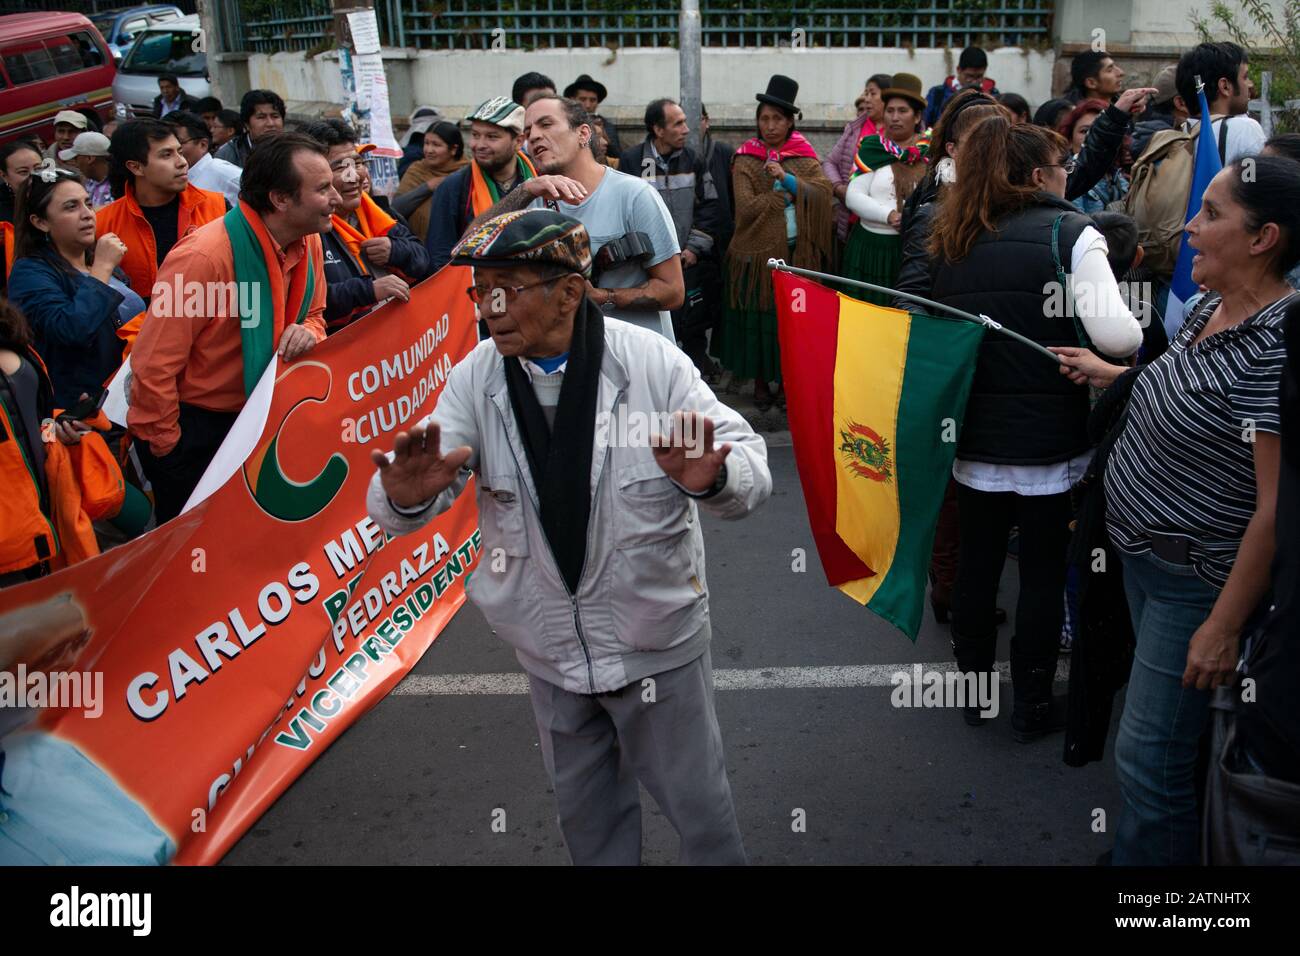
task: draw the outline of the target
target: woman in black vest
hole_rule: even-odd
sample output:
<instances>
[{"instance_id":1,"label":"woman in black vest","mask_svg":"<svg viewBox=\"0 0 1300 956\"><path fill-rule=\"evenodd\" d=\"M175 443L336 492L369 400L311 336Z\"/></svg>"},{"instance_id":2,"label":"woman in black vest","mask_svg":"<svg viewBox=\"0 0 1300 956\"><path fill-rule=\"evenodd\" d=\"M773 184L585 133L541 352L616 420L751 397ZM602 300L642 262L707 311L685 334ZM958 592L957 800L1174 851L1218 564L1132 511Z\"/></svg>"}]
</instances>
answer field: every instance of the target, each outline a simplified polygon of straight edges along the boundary
<instances>
[{"instance_id":1,"label":"woman in black vest","mask_svg":"<svg viewBox=\"0 0 1300 956\"><path fill-rule=\"evenodd\" d=\"M961 542L952 614L953 648L962 672L992 672L996 644L995 601L1011 526L1020 526L1020 590L1010 651L1014 698L1012 722L1014 737L1023 742L1064 727L1051 713L1051 691L1063 618L1071 486L1081 477L1091 455L1086 426L1090 403L1087 387L1070 382L1046 356L1006 335L990 331L981 346L952 473L957 482ZM1141 329L1122 299L1107 260L1105 241L1089 220L1064 199L1069 171L1068 146L1058 134L1033 126L1015 125L1003 114L982 119L967 134L957 158L956 180L941 191L928 246L936 261L931 297L942 303L987 317L1045 346L1090 346L1116 358L1131 355L1141 343ZM978 708L967 708L967 722L979 724Z\"/></svg>"}]
</instances>

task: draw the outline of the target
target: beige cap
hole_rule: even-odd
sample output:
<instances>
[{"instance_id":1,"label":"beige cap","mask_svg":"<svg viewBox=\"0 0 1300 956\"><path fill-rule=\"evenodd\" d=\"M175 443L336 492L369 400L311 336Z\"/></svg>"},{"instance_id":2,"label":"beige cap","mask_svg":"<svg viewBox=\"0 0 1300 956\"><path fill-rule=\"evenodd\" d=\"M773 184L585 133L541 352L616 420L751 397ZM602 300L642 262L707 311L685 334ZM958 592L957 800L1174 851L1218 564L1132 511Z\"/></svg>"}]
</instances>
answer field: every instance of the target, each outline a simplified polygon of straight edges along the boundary
<instances>
[{"instance_id":1,"label":"beige cap","mask_svg":"<svg viewBox=\"0 0 1300 956\"><path fill-rule=\"evenodd\" d=\"M111 140L101 132L88 131L78 134L75 138L71 148L58 151L58 158L65 162L69 161L78 156L91 157L110 157Z\"/></svg>"},{"instance_id":2,"label":"beige cap","mask_svg":"<svg viewBox=\"0 0 1300 956\"><path fill-rule=\"evenodd\" d=\"M89 121L85 115L74 110L60 110L54 118L54 124L66 123L74 126L82 130L86 130L89 125Z\"/></svg>"},{"instance_id":3,"label":"beige cap","mask_svg":"<svg viewBox=\"0 0 1300 956\"><path fill-rule=\"evenodd\" d=\"M1157 91L1152 97L1153 105L1160 105L1172 100L1177 93L1175 83L1177 66L1172 64L1167 66L1156 75L1151 84Z\"/></svg>"}]
</instances>

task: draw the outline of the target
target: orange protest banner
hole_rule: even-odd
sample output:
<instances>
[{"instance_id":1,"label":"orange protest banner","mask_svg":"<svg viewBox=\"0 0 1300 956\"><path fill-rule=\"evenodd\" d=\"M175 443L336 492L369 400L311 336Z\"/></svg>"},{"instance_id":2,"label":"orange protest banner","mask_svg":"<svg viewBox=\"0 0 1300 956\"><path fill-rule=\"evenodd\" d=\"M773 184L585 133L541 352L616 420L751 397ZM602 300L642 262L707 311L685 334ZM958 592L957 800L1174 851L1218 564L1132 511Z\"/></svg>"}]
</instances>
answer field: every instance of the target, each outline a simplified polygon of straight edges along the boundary
<instances>
[{"instance_id":1,"label":"orange protest banner","mask_svg":"<svg viewBox=\"0 0 1300 956\"><path fill-rule=\"evenodd\" d=\"M24 724L0 739L6 810L19 825L0 832L0 862L214 864L321 752L403 677L465 601L464 582L477 565L481 545L472 493L418 533L390 540L366 515L371 451L391 449L393 436L431 411L450 370L475 344L475 314L467 297L468 269L449 268L413 289L409 303L391 303L286 366L277 359L253 394L183 515L143 537L44 579L0 592L0 634L37 633L48 654L22 663L27 674L99 675L103 697L93 706L32 707Z\"/></svg>"}]
</instances>

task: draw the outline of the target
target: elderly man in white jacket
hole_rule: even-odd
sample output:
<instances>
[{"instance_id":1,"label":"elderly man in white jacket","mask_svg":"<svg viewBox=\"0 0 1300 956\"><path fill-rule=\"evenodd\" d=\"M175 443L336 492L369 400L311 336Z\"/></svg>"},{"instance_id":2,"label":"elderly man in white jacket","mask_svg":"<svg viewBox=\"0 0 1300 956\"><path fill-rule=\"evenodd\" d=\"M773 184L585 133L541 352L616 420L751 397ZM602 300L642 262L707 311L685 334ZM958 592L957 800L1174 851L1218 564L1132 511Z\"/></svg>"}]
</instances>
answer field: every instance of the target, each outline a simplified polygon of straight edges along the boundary
<instances>
[{"instance_id":1,"label":"elderly man in white jacket","mask_svg":"<svg viewBox=\"0 0 1300 956\"><path fill-rule=\"evenodd\" d=\"M716 864L745 862L715 713L709 651L710 621L699 506L725 518L741 518L767 499L771 485L764 442L737 413L717 400L685 354L660 336L604 315L587 296L592 257L584 225L549 209L502 214L473 229L453 252L453 262L475 266L472 294L491 335L452 370L431 416L395 440L392 454L374 453L378 470L369 489L369 514L390 534L410 533L447 508L475 477L484 555L466 587L496 633L513 647L528 676L545 765L556 793L561 830L575 864L638 864L641 852L640 779L680 833L682 862Z\"/></svg>"}]
</instances>

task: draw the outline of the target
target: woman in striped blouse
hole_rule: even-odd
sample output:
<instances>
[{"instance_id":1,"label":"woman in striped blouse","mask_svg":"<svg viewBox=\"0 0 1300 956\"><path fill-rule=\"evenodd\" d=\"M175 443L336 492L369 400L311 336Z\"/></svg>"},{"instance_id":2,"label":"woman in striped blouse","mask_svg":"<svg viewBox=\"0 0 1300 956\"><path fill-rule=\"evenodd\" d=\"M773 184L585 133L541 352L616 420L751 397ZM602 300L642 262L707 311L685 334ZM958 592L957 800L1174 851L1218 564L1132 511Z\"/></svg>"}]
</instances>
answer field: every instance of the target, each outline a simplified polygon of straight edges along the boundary
<instances>
[{"instance_id":1,"label":"woman in striped blouse","mask_svg":"<svg viewBox=\"0 0 1300 956\"><path fill-rule=\"evenodd\" d=\"M1116 763L1124 804L1113 856L1115 865L1184 865L1198 862L1198 822L1195 780L1198 740L1206 724L1211 690L1230 680L1236 668L1240 637L1268 592L1279 462L1279 384L1284 363L1283 314L1300 302L1284 277L1300 260L1300 163L1263 155L1238 161L1220 172L1205 191L1199 213L1186 226L1195 253L1192 279L1212 290L1161 357L1140 372L1134 384L1123 431L1116 442L1105 472L1108 532L1123 561L1124 579L1137 645L1116 745ZM1075 349L1061 349L1065 373L1075 380L1106 386L1123 370Z\"/></svg>"}]
</instances>

